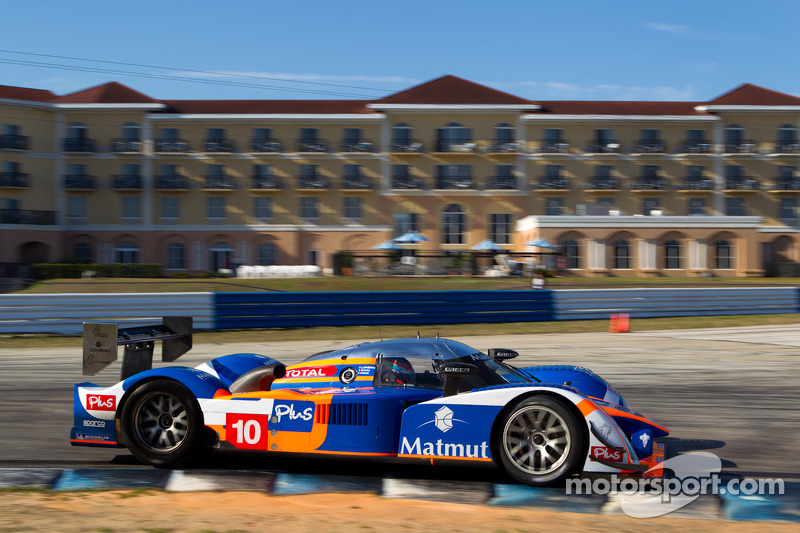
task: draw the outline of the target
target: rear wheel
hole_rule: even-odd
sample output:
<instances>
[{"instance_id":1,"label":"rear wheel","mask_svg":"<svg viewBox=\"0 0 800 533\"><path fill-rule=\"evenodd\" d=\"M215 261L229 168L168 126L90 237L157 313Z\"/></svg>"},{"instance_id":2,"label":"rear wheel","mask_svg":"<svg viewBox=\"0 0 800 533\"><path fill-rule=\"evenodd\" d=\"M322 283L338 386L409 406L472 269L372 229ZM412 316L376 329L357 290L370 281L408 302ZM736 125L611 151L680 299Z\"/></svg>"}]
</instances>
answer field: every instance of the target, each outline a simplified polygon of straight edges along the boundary
<instances>
[{"instance_id":1,"label":"rear wheel","mask_svg":"<svg viewBox=\"0 0 800 533\"><path fill-rule=\"evenodd\" d=\"M199 448L203 431L203 417L196 399L186 387L174 381L161 380L147 383L136 389L124 405L120 421L126 444L136 458L145 463L160 467L166 467L178 465L190 459Z\"/></svg>"},{"instance_id":2,"label":"rear wheel","mask_svg":"<svg viewBox=\"0 0 800 533\"><path fill-rule=\"evenodd\" d=\"M545 396L534 396L521 401L512 408L499 426L496 443L502 465L507 473L521 482L531 485L547 485L557 483L576 472L582 466L585 433L577 418L569 408L559 399Z\"/></svg>"}]
</instances>

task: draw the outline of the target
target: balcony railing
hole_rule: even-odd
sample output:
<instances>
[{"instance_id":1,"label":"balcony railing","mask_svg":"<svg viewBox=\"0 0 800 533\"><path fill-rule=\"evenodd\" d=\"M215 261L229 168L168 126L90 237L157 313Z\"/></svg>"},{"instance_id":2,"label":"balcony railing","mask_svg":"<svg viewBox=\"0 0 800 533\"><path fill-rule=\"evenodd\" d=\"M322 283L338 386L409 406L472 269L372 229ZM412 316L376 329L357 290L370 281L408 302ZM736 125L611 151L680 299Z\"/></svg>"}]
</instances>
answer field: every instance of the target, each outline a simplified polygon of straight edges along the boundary
<instances>
[{"instance_id":1,"label":"balcony railing","mask_svg":"<svg viewBox=\"0 0 800 533\"><path fill-rule=\"evenodd\" d=\"M753 154L758 153L758 145L755 141L751 140L743 140L737 143L725 143L724 148L725 153L732 153Z\"/></svg>"},{"instance_id":2,"label":"balcony railing","mask_svg":"<svg viewBox=\"0 0 800 533\"><path fill-rule=\"evenodd\" d=\"M97 188L97 181L94 176L83 174L71 174L63 176L64 188L68 190L92 190Z\"/></svg>"},{"instance_id":3,"label":"balcony railing","mask_svg":"<svg viewBox=\"0 0 800 533\"><path fill-rule=\"evenodd\" d=\"M363 177L344 177L342 181L342 188L352 190L366 190L374 188L374 184L369 180Z\"/></svg>"},{"instance_id":4,"label":"balcony railing","mask_svg":"<svg viewBox=\"0 0 800 533\"><path fill-rule=\"evenodd\" d=\"M542 176L539 181L532 184L534 189L557 190L565 190L570 187L570 183L568 179L562 177L548 176Z\"/></svg>"},{"instance_id":5,"label":"balcony railing","mask_svg":"<svg viewBox=\"0 0 800 533\"><path fill-rule=\"evenodd\" d=\"M424 152L424 145L421 141L415 140L410 140L403 142L394 142L391 147L391 151L395 153L420 153Z\"/></svg>"},{"instance_id":6,"label":"balcony railing","mask_svg":"<svg viewBox=\"0 0 800 533\"><path fill-rule=\"evenodd\" d=\"M436 151L444 153L474 153L477 149L477 143L473 142L459 143L442 142L437 144Z\"/></svg>"},{"instance_id":7,"label":"balcony railing","mask_svg":"<svg viewBox=\"0 0 800 533\"><path fill-rule=\"evenodd\" d=\"M663 141L651 141L639 140L631 149L631 153L639 154L658 153L665 153L666 151L665 145Z\"/></svg>"},{"instance_id":8,"label":"balcony railing","mask_svg":"<svg viewBox=\"0 0 800 533\"><path fill-rule=\"evenodd\" d=\"M569 153L570 144L565 141L546 141L542 140L544 141L540 141L540 148L539 148L542 153Z\"/></svg>"},{"instance_id":9,"label":"balcony railing","mask_svg":"<svg viewBox=\"0 0 800 533\"><path fill-rule=\"evenodd\" d=\"M234 179L228 176L206 176L204 183L204 189L211 190L232 190L236 188L236 183Z\"/></svg>"},{"instance_id":10,"label":"balcony railing","mask_svg":"<svg viewBox=\"0 0 800 533\"><path fill-rule=\"evenodd\" d=\"M491 190L516 190L519 186L516 178L509 176L493 176L488 179L485 188Z\"/></svg>"},{"instance_id":11,"label":"balcony railing","mask_svg":"<svg viewBox=\"0 0 800 533\"><path fill-rule=\"evenodd\" d=\"M617 178L602 176L596 176L589 179L588 188L594 190L618 190L620 184Z\"/></svg>"},{"instance_id":12,"label":"balcony railing","mask_svg":"<svg viewBox=\"0 0 800 533\"><path fill-rule=\"evenodd\" d=\"M684 141L684 143L680 145L676 151L676 153L697 153L706 154L711 153L712 149L712 144L707 141L699 140L701 141Z\"/></svg>"},{"instance_id":13,"label":"balcony railing","mask_svg":"<svg viewBox=\"0 0 800 533\"><path fill-rule=\"evenodd\" d=\"M15 134L4 134L0 136L0 149L21 150L28 150L28 145L29 137Z\"/></svg>"},{"instance_id":14,"label":"balcony railing","mask_svg":"<svg viewBox=\"0 0 800 533\"><path fill-rule=\"evenodd\" d=\"M645 191L662 190L666 190L667 184L664 179L651 177L639 177L631 182L629 186L631 190Z\"/></svg>"},{"instance_id":15,"label":"balcony railing","mask_svg":"<svg viewBox=\"0 0 800 533\"><path fill-rule=\"evenodd\" d=\"M519 144L515 142L507 142L493 141L488 150L492 153L514 153L518 152Z\"/></svg>"},{"instance_id":16,"label":"balcony railing","mask_svg":"<svg viewBox=\"0 0 800 533\"><path fill-rule=\"evenodd\" d=\"M474 181L470 178L441 178L441 177L437 179L436 189L448 189L465 190L474 188Z\"/></svg>"},{"instance_id":17,"label":"balcony railing","mask_svg":"<svg viewBox=\"0 0 800 533\"><path fill-rule=\"evenodd\" d=\"M117 190L139 190L143 188L143 177L136 175L114 175L112 182L112 189Z\"/></svg>"},{"instance_id":18,"label":"balcony railing","mask_svg":"<svg viewBox=\"0 0 800 533\"><path fill-rule=\"evenodd\" d=\"M192 151L188 142L182 139L175 139L173 140L157 140L155 143L155 152L160 153L187 153Z\"/></svg>"},{"instance_id":19,"label":"balcony railing","mask_svg":"<svg viewBox=\"0 0 800 533\"><path fill-rule=\"evenodd\" d=\"M677 185L678 189L683 190L699 190L708 191L713 190L713 181L709 179L693 177L686 177L681 183Z\"/></svg>"},{"instance_id":20,"label":"balcony railing","mask_svg":"<svg viewBox=\"0 0 800 533\"><path fill-rule=\"evenodd\" d=\"M361 152L368 153L375 152L375 146L373 142L368 140L364 140L357 142L341 142L341 152Z\"/></svg>"},{"instance_id":21,"label":"balcony railing","mask_svg":"<svg viewBox=\"0 0 800 533\"><path fill-rule=\"evenodd\" d=\"M77 153L92 153L96 151L96 142L92 139L76 139L68 138L63 140L63 148L64 152Z\"/></svg>"},{"instance_id":22,"label":"balcony railing","mask_svg":"<svg viewBox=\"0 0 800 533\"><path fill-rule=\"evenodd\" d=\"M253 176L251 179L251 189L283 189L284 185L282 181L275 177L271 176Z\"/></svg>"},{"instance_id":23,"label":"balcony railing","mask_svg":"<svg viewBox=\"0 0 800 533\"><path fill-rule=\"evenodd\" d=\"M320 139L311 141L307 140L297 140L297 151L300 152L330 152L330 145L327 141Z\"/></svg>"},{"instance_id":24,"label":"balcony railing","mask_svg":"<svg viewBox=\"0 0 800 533\"><path fill-rule=\"evenodd\" d=\"M0 172L0 187L24 188L29 187L29 173L13 172Z\"/></svg>"},{"instance_id":25,"label":"balcony railing","mask_svg":"<svg viewBox=\"0 0 800 533\"><path fill-rule=\"evenodd\" d=\"M775 145L773 152L776 153L800 154L800 142L795 141L787 143L778 141Z\"/></svg>"},{"instance_id":26,"label":"balcony railing","mask_svg":"<svg viewBox=\"0 0 800 533\"><path fill-rule=\"evenodd\" d=\"M188 190L190 187L189 180L183 176L173 175L163 175L156 178L156 190Z\"/></svg>"},{"instance_id":27,"label":"balcony railing","mask_svg":"<svg viewBox=\"0 0 800 533\"><path fill-rule=\"evenodd\" d=\"M236 152L236 148L235 144L232 140L226 139L208 139L204 141L204 151L208 153L231 153Z\"/></svg>"},{"instance_id":28,"label":"balcony railing","mask_svg":"<svg viewBox=\"0 0 800 533\"><path fill-rule=\"evenodd\" d=\"M55 211L26 210L12 209L0 209L0 224L19 224L42 225L55 225Z\"/></svg>"},{"instance_id":29,"label":"balcony railing","mask_svg":"<svg viewBox=\"0 0 800 533\"><path fill-rule=\"evenodd\" d=\"M622 144L617 140L600 143L596 141L589 141L586 145L585 152L597 154L604 153L620 153L622 150Z\"/></svg>"},{"instance_id":30,"label":"balcony railing","mask_svg":"<svg viewBox=\"0 0 800 533\"><path fill-rule=\"evenodd\" d=\"M134 140L114 139L111 143L111 151L115 153L137 153L141 151L142 143L138 140Z\"/></svg>"},{"instance_id":31,"label":"balcony railing","mask_svg":"<svg viewBox=\"0 0 800 533\"><path fill-rule=\"evenodd\" d=\"M332 183L328 180L322 177L313 176L315 177L298 177L298 189L332 189Z\"/></svg>"},{"instance_id":32,"label":"balcony railing","mask_svg":"<svg viewBox=\"0 0 800 533\"><path fill-rule=\"evenodd\" d=\"M261 153L275 153L284 151L282 143L278 140L273 139L265 140L260 140L253 139L251 142L251 151Z\"/></svg>"},{"instance_id":33,"label":"balcony railing","mask_svg":"<svg viewBox=\"0 0 800 533\"><path fill-rule=\"evenodd\" d=\"M785 178L777 177L771 186L772 190L796 191L800 191L800 180L793 178Z\"/></svg>"},{"instance_id":34,"label":"balcony railing","mask_svg":"<svg viewBox=\"0 0 800 533\"><path fill-rule=\"evenodd\" d=\"M727 179L724 186L725 190L752 191L759 190L759 183L757 179L750 177L738 177L740 178Z\"/></svg>"},{"instance_id":35,"label":"balcony railing","mask_svg":"<svg viewBox=\"0 0 800 533\"><path fill-rule=\"evenodd\" d=\"M416 178L404 176L405 177L394 177L392 180L392 189L421 190L425 189L425 185L423 180Z\"/></svg>"}]
</instances>

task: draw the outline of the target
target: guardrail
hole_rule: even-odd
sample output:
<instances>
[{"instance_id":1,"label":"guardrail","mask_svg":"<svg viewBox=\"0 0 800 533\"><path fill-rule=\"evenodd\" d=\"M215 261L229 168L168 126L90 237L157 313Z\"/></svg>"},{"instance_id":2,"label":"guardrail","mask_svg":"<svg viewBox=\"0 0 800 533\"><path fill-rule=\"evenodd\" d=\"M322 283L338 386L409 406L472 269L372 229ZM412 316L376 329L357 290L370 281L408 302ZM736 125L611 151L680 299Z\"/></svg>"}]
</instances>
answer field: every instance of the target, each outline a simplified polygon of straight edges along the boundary
<instances>
[{"instance_id":1,"label":"guardrail","mask_svg":"<svg viewBox=\"0 0 800 533\"><path fill-rule=\"evenodd\" d=\"M121 327L134 327L161 321L162 316L193 316L196 330L361 325L475 323L602 319L608 319L611 314L626 313L632 318L759 314L800 313L800 287L759 287L755 288L684 288L479 291L352 292L245 293L185 293L0 295L0 333L53 333L75 335L82 333L82 322L118 322Z\"/></svg>"}]
</instances>

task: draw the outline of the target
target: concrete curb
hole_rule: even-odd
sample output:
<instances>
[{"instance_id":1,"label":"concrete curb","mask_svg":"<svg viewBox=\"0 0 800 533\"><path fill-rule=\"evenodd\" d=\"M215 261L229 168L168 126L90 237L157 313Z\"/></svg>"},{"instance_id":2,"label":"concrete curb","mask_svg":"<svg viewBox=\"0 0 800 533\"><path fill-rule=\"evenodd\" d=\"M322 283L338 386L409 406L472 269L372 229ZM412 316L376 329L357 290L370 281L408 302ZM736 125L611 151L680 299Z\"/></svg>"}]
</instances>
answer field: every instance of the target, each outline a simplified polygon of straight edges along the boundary
<instances>
[{"instance_id":1,"label":"concrete curb","mask_svg":"<svg viewBox=\"0 0 800 533\"><path fill-rule=\"evenodd\" d=\"M56 469L0 468L0 489L34 488L61 491L154 489L178 492L203 491L249 491L280 495L344 492L374 493L386 498L410 499L508 507L533 507L541 510L609 515L623 515L621 494L597 495L566 494L563 488L540 488L514 484L468 483L457 485L447 481L345 476L279 473L267 471L221 470L96 469ZM800 522L800 482L785 482L785 494L764 496L704 495L684 507L665 515L670 518L683 518L740 521Z\"/></svg>"}]
</instances>

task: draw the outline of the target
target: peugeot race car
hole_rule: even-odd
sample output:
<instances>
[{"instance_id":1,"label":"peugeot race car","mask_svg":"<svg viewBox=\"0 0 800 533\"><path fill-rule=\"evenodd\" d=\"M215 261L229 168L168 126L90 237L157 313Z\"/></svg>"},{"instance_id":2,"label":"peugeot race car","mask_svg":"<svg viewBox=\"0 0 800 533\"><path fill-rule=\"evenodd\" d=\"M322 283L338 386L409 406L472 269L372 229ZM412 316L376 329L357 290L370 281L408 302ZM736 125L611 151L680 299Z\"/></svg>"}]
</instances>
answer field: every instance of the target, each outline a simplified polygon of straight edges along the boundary
<instances>
[{"instance_id":1,"label":"peugeot race car","mask_svg":"<svg viewBox=\"0 0 800 533\"><path fill-rule=\"evenodd\" d=\"M139 372L108 388L82 382L74 387L74 426L71 431L71 444L81 446L127 447L139 461L162 468L180 465L211 449L264 454L290 453L341 456L416 459L432 462L493 463L518 480L531 485L547 485L584 472L639 474L657 471L665 451L655 440L669 431L629 408L616 389L588 369L574 366L512 367L507 361L518 354L512 350L492 349L486 354L457 341L435 338L407 338L364 343L310 356L301 363L286 366L267 356L246 353L222 356L194 368L173 366Z\"/></svg>"}]
</instances>

